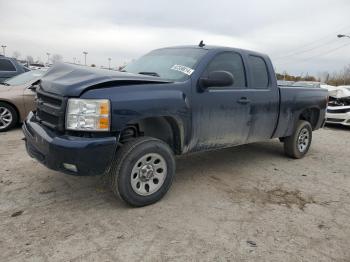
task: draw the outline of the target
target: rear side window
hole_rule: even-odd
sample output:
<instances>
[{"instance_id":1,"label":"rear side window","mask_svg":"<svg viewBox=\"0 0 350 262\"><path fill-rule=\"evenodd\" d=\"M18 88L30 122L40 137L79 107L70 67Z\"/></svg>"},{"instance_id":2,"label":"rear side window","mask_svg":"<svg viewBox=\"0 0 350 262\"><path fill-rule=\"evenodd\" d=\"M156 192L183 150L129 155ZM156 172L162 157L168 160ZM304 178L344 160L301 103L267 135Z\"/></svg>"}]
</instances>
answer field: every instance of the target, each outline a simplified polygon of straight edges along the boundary
<instances>
[{"instance_id":1,"label":"rear side window","mask_svg":"<svg viewBox=\"0 0 350 262\"><path fill-rule=\"evenodd\" d=\"M205 72L206 77L210 72L215 71L226 71L230 72L233 76L234 78L234 82L233 87L239 88L240 87L244 87L246 86L246 82L245 71L243 63L242 58L238 53L232 52L224 52L219 54L215 57L213 59L209 64Z\"/></svg>"},{"instance_id":2,"label":"rear side window","mask_svg":"<svg viewBox=\"0 0 350 262\"><path fill-rule=\"evenodd\" d=\"M269 79L268 70L265 62L263 58L256 56L249 56L249 63L252 74L252 88L260 89L264 89L268 87L269 83Z\"/></svg>"},{"instance_id":3,"label":"rear side window","mask_svg":"<svg viewBox=\"0 0 350 262\"><path fill-rule=\"evenodd\" d=\"M12 63L13 62L11 62L8 60L4 59L0 59L0 71L16 71L16 69Z\"/></svg>"}]
</instances>

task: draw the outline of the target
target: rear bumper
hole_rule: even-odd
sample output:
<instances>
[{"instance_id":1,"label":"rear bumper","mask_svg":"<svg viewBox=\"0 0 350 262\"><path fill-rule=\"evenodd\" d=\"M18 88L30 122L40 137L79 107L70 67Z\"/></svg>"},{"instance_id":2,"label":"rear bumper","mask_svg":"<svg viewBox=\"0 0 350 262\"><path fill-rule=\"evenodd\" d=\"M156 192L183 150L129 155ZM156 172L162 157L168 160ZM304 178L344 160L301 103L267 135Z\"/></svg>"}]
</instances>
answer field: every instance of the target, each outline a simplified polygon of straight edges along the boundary
<instances>
[{"instance_id":1,"label":"rear bumper","mask_svg":"<svg viewBox=\"0 0 350 262\"><path fill-rule=\"evenodd\" d=\"M24 122L22 127L25 138L27 151L30 156L36 159L47 167L51 169L74 175L88 176L95 175L102 175L109 169L113 160L117 146L117 137L91 138L85 138L58 134L34 121L34 117L33 113L30 113ZM72 171L72 168L68 169L66 167L69 166L75 166L76 171Z\"/></svg>"}]
</instances>

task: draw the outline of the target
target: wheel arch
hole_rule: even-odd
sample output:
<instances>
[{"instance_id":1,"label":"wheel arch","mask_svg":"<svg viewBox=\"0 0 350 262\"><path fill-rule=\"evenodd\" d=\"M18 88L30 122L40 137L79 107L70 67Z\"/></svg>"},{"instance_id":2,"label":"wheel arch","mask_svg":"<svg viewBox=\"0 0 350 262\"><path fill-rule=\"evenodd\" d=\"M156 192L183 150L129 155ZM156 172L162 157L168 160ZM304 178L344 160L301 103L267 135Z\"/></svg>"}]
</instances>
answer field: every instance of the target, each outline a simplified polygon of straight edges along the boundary
<instances>
[{"instance_id":1,"label":"wheel arch","mask_svg":"<svg viewBox=\"0 0 350 262\"><path fill-rule=\"evenodd\" d=\"M304 110L300 112L298 119L297 117L297 121L299 120L303 120L307 121L311 124L313 131L317 126L321 111L319 108L315 107L311 107L311 108L304 109Z\"/></svg>"},{"instance_id":2,"label":"wheel arch","mask_svg":"<svg viewBox=\"0 0 350 262\"><path fill-rule=\"evenodd\" d=\"M137 137L144 136L153 137L161 140L168 144L175 154L181 154L183 150L184 142L184 129L182 121L172 116L151 116L129 121L121 131L120 134L120 142L122 143L129 140Z\"/></svg>"}]
</instances>

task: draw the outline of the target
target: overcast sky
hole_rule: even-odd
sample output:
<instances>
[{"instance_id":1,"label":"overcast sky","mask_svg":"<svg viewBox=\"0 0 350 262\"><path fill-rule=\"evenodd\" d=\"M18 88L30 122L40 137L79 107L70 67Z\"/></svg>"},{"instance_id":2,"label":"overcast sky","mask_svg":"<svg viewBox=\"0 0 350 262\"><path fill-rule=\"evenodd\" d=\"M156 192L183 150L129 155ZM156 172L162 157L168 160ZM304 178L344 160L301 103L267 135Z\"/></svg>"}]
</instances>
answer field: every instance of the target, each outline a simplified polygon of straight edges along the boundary
<instances>
[{"instance_id":1,"label":"overcast sky","mask_svg":"<svg viewBox=\"0 0 350 262\"><path fill-rule=\"evenodd\" d=\"M6 54L12 56L14 51L20 52L23 59L27 55L46 61L46 52L61 54L65 61L72 62L74 56L83 63L83 50L88 52L87 63L108 66L108 57L112 57L112 66L120 65L153 49L160 47L188 44L197 44L203 39L206 44L227 46L251 49L269 54L278 72L287 71L294 74L307 73L316 74L324 70L333 71L341 70L345 65L350 64L350 38L337 39L336 35L341 33L350 35L350 0L252 0L238 1L230 0L202 1L190 0L129 0L125 1L59 0L54 1L42 0L21 1L17 0L0 0L0 45L7 45Z\"/></svg>"}]
</instances>

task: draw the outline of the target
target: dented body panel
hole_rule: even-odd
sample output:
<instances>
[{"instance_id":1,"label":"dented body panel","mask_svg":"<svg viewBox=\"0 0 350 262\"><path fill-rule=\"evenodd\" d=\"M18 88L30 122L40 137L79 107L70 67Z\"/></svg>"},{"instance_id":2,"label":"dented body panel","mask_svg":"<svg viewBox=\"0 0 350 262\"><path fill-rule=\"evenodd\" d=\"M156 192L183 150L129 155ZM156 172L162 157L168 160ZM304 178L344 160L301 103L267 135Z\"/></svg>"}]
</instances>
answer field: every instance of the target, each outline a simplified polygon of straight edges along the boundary
<instances>
[{"instance_id":1,"label":"dented body panel","mask_svg":"<svg viewBox=\"0 0 350 262\"><path fill-rule=\"evenodd\" d=\"M329 101L326 116L326 122L332 124L338 124L346 126L350 126L350 86L341 86L334 89L330 90L329 91Z\"/></svg>"}]
</instances>

